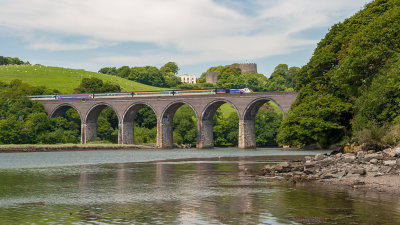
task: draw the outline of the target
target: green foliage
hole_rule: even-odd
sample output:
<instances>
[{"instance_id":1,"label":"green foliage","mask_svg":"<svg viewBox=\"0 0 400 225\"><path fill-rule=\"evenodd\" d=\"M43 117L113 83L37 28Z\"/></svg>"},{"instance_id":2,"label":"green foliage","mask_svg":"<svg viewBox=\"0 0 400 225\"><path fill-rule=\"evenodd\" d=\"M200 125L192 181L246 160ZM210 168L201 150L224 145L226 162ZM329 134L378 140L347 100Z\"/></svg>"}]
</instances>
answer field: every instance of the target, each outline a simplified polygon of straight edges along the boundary
<instances>
[{"instance_id":1,"label":"green foliage","mask_svg":"<svg viewBox=\"0 0 400 225\"><path fill-rule=\"evenodd\" d=\"M174 62L169 62L167 63L163 66L160 68L160 71L166 74L171 73L174 75L176 75L179 70L179 69L178 65Z\"/></svg>"},{"instance_id":2,"label":"green foliage","mask_svg":"<svg viewBox=\"0 0 400 225\"><path fill-rule=\"evenodd\" d=\"M108 82L104 83L101 79L96 78L92 77L94 78L84 78L81 83L75 90L76 93L99 93L116 92L120 92L121 90L119 84L115 84Z\"/></svg>"},{"instance_id":3,"label":"green foliage","mask_svg":"<svg viewBox=\"0 0 400 225\"><path fill-rule=\"evenodd\" d=\"M376 0L366 5L364 9L342 23L334 25L324 39L319 43L307 65L303 66L298 73L296 88L301 91L288 116L284 121L278 139L281 144L291 145L324 144L335 144L349 134L351 123L355 133L367 129L378 130L378 128L397 121L399 109L398 83L397 79L398 73L398 61L400 49L400 37L399 33L400 27L400 2L396 0ZM331 100L330 105L318 101ZM321 115L319 111L325 112L328 116ZM369 123L376 124L373 128Z\"/></svg>"},{"instance_id":4,"label":"green foliage","mask_svg":"<svg viewBox=\"0 0 400 225\"><path fill-rule=\"evenodd\" d=\"M399 122L400 104L400 79L399 74L400 70L400 59L389 69L384 71L376 76L369 88L362 91L360 97L355 102L355 115L352 123L354 131L358 131L368 126L371 120L379 126Z\"/></svg>"},{"instance_id":5,"label":"green foliage","mask_svg":"<svg viewBox=\"0 0 400 225\"><path fill-rule=\"evenodd\" d=\"M265 84L264 90L267 91L293 91L296 84L296 78L297 74L300 69L297 67L290 67L289 69L288 65L284 64L279 64L279 65L275 67L274 71L271 75L270 77Z\"/></svg>"},{"instance_id":6,"label":"green foliage","mask_svg":"<svg viewBox=\"0 0 400 225\"><path fill-rule=\"evenodd\" d=\"M214 145L217 146L237 146L238 142L238 129L239 119L236 111L230 113L228 117L225 118L219 108L216 113L214 117L214 125L213 129L214 141Z\"/></svg>"},{"instance_id":7,"label":"green foliage","mask_svg":"<svg viewBox=\"0 0 400 225\"><path fill-rule=\"evenodd\" d=\"M280 125L282 121L282 115L275 111L273 107L267 103L261 107L256 115L255 122L256 141L256 145L260 147L274 147L278 146L276 139Z\"/></svg>"},{"instance_id":8,"label":"green foliage","mask_svg":"<svg viewBox=\"0 0 400 225\"><path fill-rule=\"evenodd\" d=\"M18 58L16 56L15 58L9 57L0 56L0 65L16 65L31 64L28 62L24 62Z\"/></svg>"},{"instance_id":9,"label":"green foliage","mask_svg":"<svg viewBox=\"0 0 400 225\"><path fill-rule=\"evenodd\" d=\"M149 129L145 127L143 127L135 126L135 135L134 139L136 144L141 144L156 143L157 129L156 127Z\"/></svg>"},{"instance_id":10,"label":"green foliage","mask_svg":"<svg viewBox=\"0 0 400 225\"><path fill-rule=\"evenodd\" d=\"M140 127L146 128L148 129L152 129L157 127L157 120L156 116L154 112L150 107L146 106L146 107L141 108L137 113L134 120L135 126ZM134 135L137 135L137 132L135 132L136 134Z\"/></svg>"},{"instance_id":11,"label":"green foliage","mask_svg":"<svg viewBox=\"0 0 400 225\"><path fill-rule=\"evenodd\" d=\"M178 65L174 62L168 62L163 66L159 69L153 66L137 67L130 68L129 66L123 66L117 69L114 67L105 67L99 70L99 73L114 75L123 78L138 82L140 83L158 87L175 87L181 83L180 79L174 75L179 71Z\"/></svg>"},{"instance_id":12,"label":"green foliage","mask_svg":"<svg viewBox=\"0 0 400 225\"><path fill-rule=\"evenodd\" d=\"M34 93L53 94L54 92L43 87L34 87L24 83L19 80L15 80L8 84L1 83L0 94L0 144L30 144L41 143L45 144L66 143L77 143L80 139L80 126L74 121L69 121L64 118L49 118L44 109L42 104L36 101L32 101L26 96ZM73 113L69 113L68 116L74 116Z\"/></svg>"},{"instance_id":13,"label":"green foliage","mask_svg":"<svg viewBox=\"0 0 400 225\"><path fill-rule=\"evenodd\" d=\"M190 144L194 146L196 145L197 125L197 121L196 116L193 110L190 106L186 105L182 105L176 112L173 119L173 131L174 143L179 144Z\"/></svg>"},{"instance_id":14,"label":"green foliage","mask_svg":"<svg viewBox=\"0 0 400 225\"><path fill-rule=\"evenodd\" d=\"M348 129L348 122L351 117L353 108L351 104L329 93L320 91L314 93L312 90L302 89L299 94L300 96L283 122L279 133L277 137L278 143L284 143L293 146L303 146L318 143L325 146L338 142L346 133Z\"/></svg>"},{"instance_id":15,"label":"green foliage","mask_svg":"<svg viewBox=\"0 0 400 225\"><path fill-rule=\"evenodd\" d=\"M118 130L113 128L111 125L111 123L103 116L99 116L97 123L97 137L101 140L102 140L113 143L117 143L118 141Z\"/></svg>"},{"instance_id":16,"label":"green foliage","mask_svg":"<svg viewBox=\"0 0 400 225\"><path fill-rule=\"evenodd\" d=\"M131 72L128 78L130 80L131 80L145 84L146 84L159 87L166 87L165 79L162 73L158 68L150 66L146 66L144 67L135 67L131 69Z\"/></svg>"},{"instance_id":17,"label":"green foliage","mask_svg":"<svg viewBox=\"0 0 400 225\"><path fill-rule=\"evenodd\" d=\"M97 72L109 75L115 75L117 74L117 70L116 67L106 67L102 68Z\"/></svg>"},{"instance_id":18,"label":"green foliage","mask_svg":"<svg viewBox=\"0 0 400 225\"><path fill-rule=\"evenodd\" d=\"M110 74L113 75L115 75L119 77L126 78L128 78L130 73L131 73L131 68L130 70L129 66L123 66L119 68L118 68L114 74Z\"/></svg>"}]
</instances>

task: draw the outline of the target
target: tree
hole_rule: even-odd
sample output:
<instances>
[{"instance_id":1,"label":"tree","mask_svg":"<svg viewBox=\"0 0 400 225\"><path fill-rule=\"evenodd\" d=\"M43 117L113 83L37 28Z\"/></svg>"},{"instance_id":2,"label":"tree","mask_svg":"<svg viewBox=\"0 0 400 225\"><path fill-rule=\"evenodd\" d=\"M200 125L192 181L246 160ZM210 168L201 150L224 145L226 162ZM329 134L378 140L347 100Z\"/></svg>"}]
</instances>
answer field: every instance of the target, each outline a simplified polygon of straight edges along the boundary
<instances>
[{"instance_id":1,"label":"tree","mask_svg":"<svg viewBox=\"0 0 400 225\"><path fill-rule=\"evenodd\" d=\"M272 106L267 103L261 107L256 115L255 122L256 145L260 147L274 147L278 146L276 139L280 125L282 121L282 115L275 111Z\"/></svg>"},{"instance_id":2,"label":"tree","mask_svg":"<svg viewBox=\"0 0 400 225\"><path fill-rule=\"evenodd\" d=\"M289 69L288 65L284 64L279 64L279 65L275 67L274 72L271 74L269 79L265 82L265 87L263 88L267 91L293 91L295 87L296 83L296 77L299 70L299 68L297 67L290 67Z\"/></svg>"},{"instance_id":3,"label":"tree","mask_svg":"<svg viewBox=\"0 0 400 225\"><path fill-rule=\"evenodd\" d=\"M102 68L97 72L110 75L115 75L117 74L117 70L116 67L103 67L105 68Z\"/></svg>"},{"instance_id":4,"label":"tree","mask_svg":"<svg viewBox=\"0 0 400 225\"><path fill-rule=\"evenodd\" d=\"M119 68L116 71L116 76L124 78L128 78L131 71L130 67L128 66L123 66Z\"/></svg>"},{"instance_id":5,"label":"tree","mask_svg":"<svg viewBox=\"0 0 400 225\"><path fill-rule=\"evenodd\" d=\"M187 144L196 145L196 141L197 127L196 125L197 121L194 111L187 105L182 105L176 112L173 119L173 128L174 142L178 144Z\"/></svg>"},{"instance_id":6,"label":"tree","mask_svg":"<svg viewBox=\"0 0 400 225\"><path fill-rule=\"evenodd\" d=\"M163 66L160 68L160 71L166 74L171 73L174 75L176 75L179 70L179 69L178 65L174 62L169 62L167 63Z\"/></svg>"},{"instance_id":7,"label":"tree","mask_svg":"<svg viewBox=\"0 0 400 225\"><path fill-rule=\"evenodd\" d=\"M25 62L16 57L15 58L9 57L0 56L0 65L7 65L12 64L10 65L15 65L30 64L29 62Z\"/></svg>"},{"instance_id":8,"label":"tree","mask_svg":"<svg viewBox=\"0 0 400 225\"><path fill-rule=\"evenodd\" d=\"M80 85L75 89L76 93L95 93L114 92L120 92L121 90L119 84L115 84L107 82L105 83L100 79L94 77L92 78L83 78Z\"/></svg>"},{"instance_id":9,"label":"tree","mask_svg":"<svg viewBox=\"0 0 400 225\"><path fill-rule=\"evenodd\" d=\"M19 80L15 80L7 84L4 83L0 84L0 144L29 144L44 143L48 144L57 143L75 143L79 142L80 138L79 134L80 130L80 126L74 121L69 121L64 118L59 117L55 118L49 118L42 104L37 101L32 101L26 96L35 93L55 94L54 92L43 87L34 87L24 83Z\"/></svg>"},{"instance_id":10,"label":"tree","mask_svg":"<svg viewBox=\"0 0 400 225\"><path fill-rule=\"evenodd\" d=\"M135 67L131 69L131 72L128 78L130 80L136 81L141 83L159 87L164 87L166 86L165 79L161 71L155 67L149 66L145 66L147 67Z\"/></svg>"}]
</instances>

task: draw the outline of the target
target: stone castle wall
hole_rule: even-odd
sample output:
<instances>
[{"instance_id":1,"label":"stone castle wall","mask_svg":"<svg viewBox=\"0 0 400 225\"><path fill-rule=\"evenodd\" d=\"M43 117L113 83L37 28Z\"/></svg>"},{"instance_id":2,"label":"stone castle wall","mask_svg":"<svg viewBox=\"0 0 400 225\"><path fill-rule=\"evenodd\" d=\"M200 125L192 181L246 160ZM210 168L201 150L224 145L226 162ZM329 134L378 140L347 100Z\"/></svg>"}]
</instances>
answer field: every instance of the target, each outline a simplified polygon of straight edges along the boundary
<instances>
[{"instance_id":1,"label":"stone castle wall","mask_svg":"<svg viewBox=\"0 0 400 225\"><path fill-rule=\"evenodd\" d=\"M232 64L231 67L234 68L240 68L243 74L244 73L257 73L257 64L255 63L243 63L245 64L241 63L243 64Z\"/></svg>"},{"instance_id":2,"label":"stone castle wall","mask_svg":"<svg viewBox=\"0 0 400 225\"><path fill-rule=\"evenodd\" d=\"M216 84L217 80L218 80L218 74L220 73L216 72L207 72L206 75L206 83L209 83Z\"/></svg>"}]
</instances>

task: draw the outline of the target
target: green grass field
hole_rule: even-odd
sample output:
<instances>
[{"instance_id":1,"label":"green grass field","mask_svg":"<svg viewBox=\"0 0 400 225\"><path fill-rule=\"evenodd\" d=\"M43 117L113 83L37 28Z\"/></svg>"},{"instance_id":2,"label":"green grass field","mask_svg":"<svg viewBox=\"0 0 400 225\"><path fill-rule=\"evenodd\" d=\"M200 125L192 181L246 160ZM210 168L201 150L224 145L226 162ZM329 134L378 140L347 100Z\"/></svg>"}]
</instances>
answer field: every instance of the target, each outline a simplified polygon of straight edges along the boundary
<instances>
[{"instance_id":1,"label":"green grass field","mask_svg":"<svg viewBox=\"0 0 400 225\"><path fill-rule=\"evenodd\" d=\"M82 70L38 65L4 65L0 67L0 81L8 83L15 79L19 79L26 83L36 86L45 86L50 89L55 89L64 94L73 93L75 88L79 86L81 79L95 77L107 82L107 81L119 84L123 92L140 91L148 91L167 90L165 89L151 86L139 83L118 77L99 73Z\"/></svg>"}]
</instances>

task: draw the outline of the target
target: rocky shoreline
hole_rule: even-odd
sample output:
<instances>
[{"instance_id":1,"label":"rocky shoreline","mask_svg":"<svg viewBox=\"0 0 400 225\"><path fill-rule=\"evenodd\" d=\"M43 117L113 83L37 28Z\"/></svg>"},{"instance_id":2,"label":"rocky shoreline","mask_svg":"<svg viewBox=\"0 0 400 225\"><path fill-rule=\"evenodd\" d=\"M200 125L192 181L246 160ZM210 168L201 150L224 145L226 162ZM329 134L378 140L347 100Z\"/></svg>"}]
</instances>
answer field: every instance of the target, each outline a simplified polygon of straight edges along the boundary
<instances>
[{"instance_id":1,"label":"rocky shoreline","mask_svg":"<svg viewBox=\"0 0 400 225\"><path fill-rule=\"evenodd\" d=\"M293 183L299 183L310 182L318 184L333 186L347 187L355 189L362 189L395 194L400 194L400 147L395 148L389 148L379 152L372 151L361 151L350 153L343 153L335 152L329 155L325 155L319 154L313 157L307 156L302 160L285 162L278 164L265 166L262 171L263 175L271 176L277 179L284 179Z\"/></svg>"}]
</instances>

